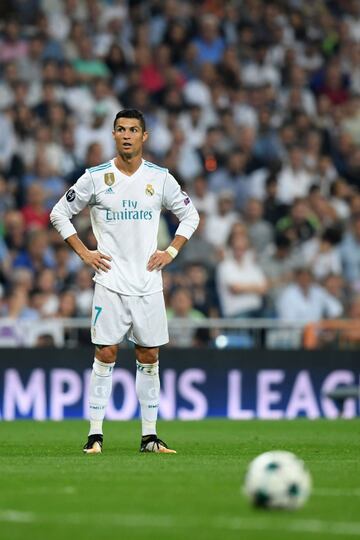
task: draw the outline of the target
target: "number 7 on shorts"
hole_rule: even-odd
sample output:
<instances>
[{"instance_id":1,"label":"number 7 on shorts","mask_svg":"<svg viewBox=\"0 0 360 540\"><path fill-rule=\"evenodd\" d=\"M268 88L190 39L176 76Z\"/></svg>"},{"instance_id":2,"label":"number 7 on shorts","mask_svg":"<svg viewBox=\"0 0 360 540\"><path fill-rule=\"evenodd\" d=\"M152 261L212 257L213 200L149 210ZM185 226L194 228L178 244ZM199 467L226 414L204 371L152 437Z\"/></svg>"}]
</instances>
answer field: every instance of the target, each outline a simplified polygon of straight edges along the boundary
<instances>
[{"instance_id":1,"label":"number 7 on shorts","mask_svg":"<svg viewBox=\"0 0 360 540\"><path fill-rule=\"evenodd\" d=\"M96 312L95 318L94 321L94 325L95 327L98 318L103 308L99 306L94 306L94 308Z\"/></svg>"}]
</instances>

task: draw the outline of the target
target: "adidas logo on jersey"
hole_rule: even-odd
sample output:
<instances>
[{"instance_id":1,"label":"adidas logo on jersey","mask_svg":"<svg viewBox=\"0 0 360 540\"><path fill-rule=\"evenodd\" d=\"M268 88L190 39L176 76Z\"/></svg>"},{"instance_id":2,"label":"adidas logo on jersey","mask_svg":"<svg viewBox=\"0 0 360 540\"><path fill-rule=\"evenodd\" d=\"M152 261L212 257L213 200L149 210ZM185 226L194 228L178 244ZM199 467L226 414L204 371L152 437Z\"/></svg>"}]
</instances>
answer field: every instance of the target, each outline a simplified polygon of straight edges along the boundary
<instances>
[{"instance_id":1,"label":"adidas logo on jersey","mask_svg":"<svg viewBox=\"0 0 360 540\"><path fill-rule=\"evenodd\" d=\"M115 193L113 189L110 187L105 191L105 194L113 194Z\"/></svg>"}]
</instances>

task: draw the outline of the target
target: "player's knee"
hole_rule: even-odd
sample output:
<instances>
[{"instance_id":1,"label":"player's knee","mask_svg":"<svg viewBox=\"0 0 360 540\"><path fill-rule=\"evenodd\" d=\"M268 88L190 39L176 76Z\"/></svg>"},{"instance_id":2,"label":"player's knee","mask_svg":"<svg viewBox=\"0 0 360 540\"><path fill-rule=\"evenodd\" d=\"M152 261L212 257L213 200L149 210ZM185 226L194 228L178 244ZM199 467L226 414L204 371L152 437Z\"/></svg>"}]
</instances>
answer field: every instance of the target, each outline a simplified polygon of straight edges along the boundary
<instances>
[{"instance_id":1,"label":"player's knee","mask_svg":"<svg viewBox=\"0 0 360 540\"><path fill-rule=\"evenodd\" d=\"M96 346L96 358L102 362L107 363L112 363L116 361L118 345L107 345L105 346Z\"/></svg>"},{"instance_id":2,"label":"player's knee","mask_svg":"<svg viewBox=\"0 0 360 540\"><path fill-rule=\"evenodd\" d=\"M136 346L136 357L139 362L145 364L152 364L156 362L157 362L159 349L157 347L155 348L148 348Z\"/></svg>"}]
</instances>

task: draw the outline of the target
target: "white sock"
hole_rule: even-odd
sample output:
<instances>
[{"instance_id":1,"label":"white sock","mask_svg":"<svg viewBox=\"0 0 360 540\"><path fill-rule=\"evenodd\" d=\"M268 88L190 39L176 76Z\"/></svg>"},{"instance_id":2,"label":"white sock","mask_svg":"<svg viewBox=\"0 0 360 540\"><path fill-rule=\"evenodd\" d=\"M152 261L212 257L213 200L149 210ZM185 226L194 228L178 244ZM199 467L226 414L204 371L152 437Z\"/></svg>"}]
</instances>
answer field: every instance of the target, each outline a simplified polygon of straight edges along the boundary
<instances>
[{"instance_id":1,"label":"white sock","mask_svg":"<svg viewBox=\"0 0 360 540\"><path fill-rule=\"evenodd\" d=\"M96 434L103 434L102 426L107 404L111 393L112 385L112 374L115 363L104 363L95 358L93 364L93 368L90 379L89 392L89 408L90 428L89 435Z\"/></svg>"},{"instance_id":2,"label":"white sock","mask_svg":"<svg viewBox=\"0 0 360 540\"><path fill-rule=\"evenodd\" d=\"M143 364L137 361L136 362L137 369L136 376L136 392L140 403L142 424L142 435L156 434L156 424L158 412L160 391L159 368L159 362L151 364Z\"/></svg>"}]
</instances>

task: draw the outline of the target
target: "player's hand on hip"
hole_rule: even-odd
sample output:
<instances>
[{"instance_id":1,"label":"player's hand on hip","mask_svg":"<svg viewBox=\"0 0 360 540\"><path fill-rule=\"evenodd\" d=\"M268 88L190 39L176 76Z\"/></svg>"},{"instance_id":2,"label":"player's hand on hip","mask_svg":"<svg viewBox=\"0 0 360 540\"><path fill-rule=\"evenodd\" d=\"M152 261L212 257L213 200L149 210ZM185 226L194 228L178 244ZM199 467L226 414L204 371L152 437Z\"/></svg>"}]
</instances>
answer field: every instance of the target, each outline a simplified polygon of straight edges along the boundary
<instances>
[{"instance_id":1,"label":"player's hand on hip","mask_svg":"<svg viewBox=\"0 0 360 540\"><path fill-rule=\"evenodd\" d=\"M97 250L92 251L88 250L82 259L86 264L90 266L97 272L103 271L106 272L111 268L110 264L107 262L112 260L110 256L104 254Z\"/></svg>"},{"instance_id":2,"label":"player's hand on hip","mask_svg":"<svg viewBox=\"0 0 360 540\"><path fill-rule=\"evenodd\" d=\"M157 250L156 252L152 254L148 262L147 266L147 270L150 271L157 270L161 270L171 262L172 262L173 258L169 255L169 253L165 251Z\"/></svg>"}]
</instances>

